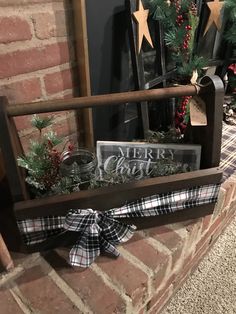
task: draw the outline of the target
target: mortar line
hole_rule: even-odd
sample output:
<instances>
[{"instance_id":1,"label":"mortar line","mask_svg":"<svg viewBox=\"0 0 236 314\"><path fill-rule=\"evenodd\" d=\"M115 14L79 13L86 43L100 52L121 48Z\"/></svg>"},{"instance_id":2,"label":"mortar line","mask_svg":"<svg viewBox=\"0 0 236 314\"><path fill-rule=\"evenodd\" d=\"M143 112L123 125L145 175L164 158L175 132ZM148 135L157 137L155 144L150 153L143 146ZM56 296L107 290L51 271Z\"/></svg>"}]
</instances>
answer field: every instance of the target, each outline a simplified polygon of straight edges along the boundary
<instances>
[{"instance_id":1,"label":"mortar line","mask_svg":"<svg viewBox=\"0 0 236 314\"><path fill-rule=\"evenodd\" d=\"M147 266L140 260L136 257L123 248L121 247L120 246L119 250L122 254L122 256L126 259L133 265L138 269L145 273L148 277L147 293L148 297L148 299L151 295L153 288L152 282L155 277L155 270L153 270Z\"/></svg>"},{"instance_id":2,"label":"mortar line","mask_svg":"<svg viewBox=\"0 0 236 314\"><path fill-rule=\"evenodd\" d=\"M83 301L77 293L67 284L65 280L60 277L59 275L44 258L41 262L40 264L42 267L43 272L48 275L51 279L57 286L66 296L76 307L78 310L82 311L83 314L93 314L93 312L89 307L88 305L85 305Z\"/></svg>"},{"instance_id":3,"label":"mortar line","mask_svg":"<svg viewBox=\"0 0 236 314\"><path fill-rule=\"evenodd\" d=\"M35 314L40 313L39 310L35 309L31 304L30 301L23 296L19 288L15 285L15 286L9 289L10 292L14 299L21 309L25 314Z\"/></svg>"},{"instance_id":4,"label":"mortar line","mask_svg":"<svg viewBox=\"0 0 236 314\"><path fill-rule=\"evenodd\" d=\"M132 300L126 293L123 287L118 284L116 285L111 279L97 264L93 263L90 267L103 281L110 289L115 291L125 302L128 310L127 309L127 313L133 313L131 310L131 308L133 308L132 304Z\"/></svg>"}]
</instances>

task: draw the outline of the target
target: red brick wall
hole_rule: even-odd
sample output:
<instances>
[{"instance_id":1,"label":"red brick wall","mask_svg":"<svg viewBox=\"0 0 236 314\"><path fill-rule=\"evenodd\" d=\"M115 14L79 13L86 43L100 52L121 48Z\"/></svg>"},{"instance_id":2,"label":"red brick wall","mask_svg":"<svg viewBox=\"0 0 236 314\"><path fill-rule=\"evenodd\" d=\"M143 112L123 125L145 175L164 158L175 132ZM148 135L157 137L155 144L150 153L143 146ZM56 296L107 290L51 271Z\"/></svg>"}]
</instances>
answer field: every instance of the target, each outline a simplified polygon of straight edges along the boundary
<instances>
[{"instance_id":1,"label":"red brick wall","mask_svg":"<svg viewBox=\"0 0 236 314\"><path fill-rule=\"evenodd\" d=\"M72 11L69 4L71 2L67 0L0 0L0 95L6 95L10 103L19 103L61 98L73 96L73 74L72 69L75 65L75 61L73 45L73 38ZM30 117L18 117L16 123L23 143L26 148L29 137L32 137L32 131L30 128ZM60 122L60 133L67 133L71 133L75 126L73 115L68 113L65 116L62 112L56 119ZM63 132L61 128L63 123Z\"/></svg>"}]
</instances>

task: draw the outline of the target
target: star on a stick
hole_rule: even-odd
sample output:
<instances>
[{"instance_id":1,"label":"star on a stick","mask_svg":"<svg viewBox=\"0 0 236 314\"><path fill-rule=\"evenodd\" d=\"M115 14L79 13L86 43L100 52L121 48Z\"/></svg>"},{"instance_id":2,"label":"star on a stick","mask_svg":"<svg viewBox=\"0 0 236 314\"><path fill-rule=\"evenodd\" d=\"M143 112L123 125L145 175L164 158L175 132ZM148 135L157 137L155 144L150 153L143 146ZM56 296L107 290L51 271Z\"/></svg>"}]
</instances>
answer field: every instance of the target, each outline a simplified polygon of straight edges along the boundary
<instances>
[{"instance_id":1,"label":"star on a stick","mask_svg":"<svg viewBox=\"0 0 236 314\"><path fill-rule=\"evenodd\" d=\"M138 11L133 12L133 15L135 19L138 24L138 52L140 52L143 40L144 36L145 37L147 41L153 49L153 45L149 30L147 21L149 12L149 10L144 10L143 4L142 4L141 0L139 0L139 7Z\"/></svg>"},{"instance_id":2,"label":"star on a stick","mask_svg":"<svg viewBox=\"0 0 236 314\"><path fill-rule=\"evenodd\" d=\"M220 16L220 12L224 3L223 0L221 3L219 0L215 0L212 2L207 2L207 5L210 10L210 15L208 21L208 22L205 29L203 37L206 34L210 27L213 23L215 24L219 32L220 30L222 25Z\"/></svg>"}]
</instances>

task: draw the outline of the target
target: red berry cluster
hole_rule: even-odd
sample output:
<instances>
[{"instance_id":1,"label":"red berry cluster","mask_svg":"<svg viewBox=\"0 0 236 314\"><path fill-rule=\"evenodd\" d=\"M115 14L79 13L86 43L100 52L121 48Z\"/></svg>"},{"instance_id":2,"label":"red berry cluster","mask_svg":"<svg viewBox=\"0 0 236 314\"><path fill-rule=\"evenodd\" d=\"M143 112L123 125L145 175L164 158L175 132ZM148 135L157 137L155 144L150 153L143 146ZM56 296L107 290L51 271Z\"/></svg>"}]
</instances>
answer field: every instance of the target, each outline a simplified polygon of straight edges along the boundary
<instances>
[{"instance_id":1,"label":"red berry cluster","mask_svg":"<svg viewBox=\"0 0 236 314\"><path fill-rule=\"evenodd\" d=\"M179 0L173 0L173 3L175 6L177 14L180 12L181 6L181 1Z\"/></svg>"},{"instance_id":2,"label":"red berry cluster","mask_svg":"<svg viewBox=\"0 0 236 314\"><path fill-rule=\"evenodd\" d=\"M62 161L61 158L61 154L57 149L53 148L53 144L49 139L46 144L47 148L47 154L46 159L50 165L50 169L48 169L47 173L42 176L42 177L38 180L42 182L46 189L50 189L58 180L59 178L59 174L60 166ZM74 145L70 142L68 146L68 151L71 152L74 150Z\"/></svg>"},{"instance_id":3,"label":"red berry cluster","mask_svg":"<svg viewBox=\"0 0 236 314\"><path fill-rule=\"evenodd\" d=\"M179 27L183 24L184 20L184 18L182 14L180 15L178 15L176 19L176 23Z\"/></svg>"},{"instance_id":4,"label":"red berry cluster","mask_svg":"<svg viewBox=\"0 0 236 314\"><path fill-rule=\"evenodd\" d=\"M185 115L186 112L186 108L189 102L189 100L193 97L191 96L184 96L182 98L181 107L182 113L183 111Z\"/></svg>"},{"instance_id":5,"label":"red berry cluster","mask_svg":"<svg viewBox=\"0 0 236 314\"><path fill-rule=\"evenodd\" d=\"M189 102L189 100L193 97L189 96L183 96L181 101L180 108L178 108L176 112L175 119L176 128L180 130L182 134L185 130L187 126L185 123L184 119L186 114L186 108Z\"/></svg>"},{"instance_id":6,"label":"red berry cluster","mask_svg":"<svg viewBox=\"0 0 236 314\"><path fill-rule=\"evenodd\" d=\"M74 148L74 144L70 143L68 146L68 149L71 153L73 151L75 147Z\"/></svg>"},{"instance_id":7,"label":"red berry cluster","mask_svg":"<svg viewBox=\"0 0 236 314\"><path fill-rule=\"evenodd\" d=\"M190 32L192 29L193 28L189 25L186 25L185 27L186 33L184 39L183 46L181 47L185 50L189 48L189 42L191 38L191 36Z\"/></svg>"}]
</instances>

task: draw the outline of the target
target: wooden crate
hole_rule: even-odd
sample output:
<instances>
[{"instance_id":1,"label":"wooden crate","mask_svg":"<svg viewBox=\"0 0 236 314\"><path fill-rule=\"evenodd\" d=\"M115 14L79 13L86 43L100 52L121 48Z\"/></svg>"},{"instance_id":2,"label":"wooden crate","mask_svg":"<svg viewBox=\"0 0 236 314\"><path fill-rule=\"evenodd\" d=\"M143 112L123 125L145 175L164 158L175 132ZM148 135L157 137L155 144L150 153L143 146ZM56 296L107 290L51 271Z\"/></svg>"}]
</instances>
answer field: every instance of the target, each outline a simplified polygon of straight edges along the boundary
<instances>
[{"instance_id":1,"label":"wooden crate","mask_svg":"<svg viewBox=\"0 0 236 314\"><path fill-rule=\"evenodd\" d=\"M54 215L65 215L70 208L91 208L103 211L111 208L120 206L127 202L134 201L142 197L214 183L220 183L222 176L222 171L218 169L220 159L224 91L223 84L218 76L202 78L200 86L181 86L166 88L86 97L26 104L8 105L6 97L0 97L0 144L2 149L7 177L13 200L12 209L16 219L22 219ZM14 122L13 117L23 115L28 115L36 113L70 110L81 108L98 108L105 105L115 105L128 102L140 102L146 100L154 100L185 96L193 96L197 94L207 103L207 111L208 125L203 127L194 127L191 131L192 143L202 145L201 170L187 173L148 179L92 190L75 192L69 195L52 196L40 199L30 199L26 184L24 171L17 166L16 157L22 154L22 148ZM137 226L141 228L200 217L212 213L215 204L209 204L195 207L170 214L155 217L131 219ZM45 244L28 248L22 245L19 247L32 251L46 246ZM15 229L15 237L19 237L19 230Z\"/></svg>"}]
</instances>

